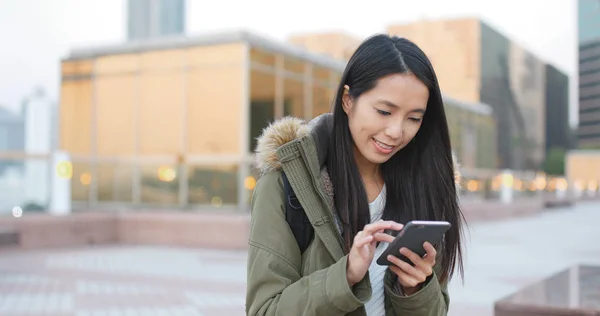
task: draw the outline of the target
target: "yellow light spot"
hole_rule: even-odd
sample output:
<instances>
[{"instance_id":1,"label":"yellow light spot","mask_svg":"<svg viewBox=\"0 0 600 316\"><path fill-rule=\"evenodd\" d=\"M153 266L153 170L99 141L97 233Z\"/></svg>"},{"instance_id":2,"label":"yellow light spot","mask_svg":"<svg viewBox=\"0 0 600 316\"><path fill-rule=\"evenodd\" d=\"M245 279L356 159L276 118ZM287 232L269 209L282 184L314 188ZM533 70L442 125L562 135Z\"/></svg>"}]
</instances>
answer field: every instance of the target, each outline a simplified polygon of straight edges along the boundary
<instances>
[{"instance_id":1,"label":"yellow light spot","mask_svg":"<svg viewBox=\"0 0 600 316\"><path fill-rule=\"evenodd\" d=\"M590 180L588 183L588 190L592 191L596 191L598 188L598 182L593 180Z\"/></svg>"},{"instance_id":2,"label":"yellow light spot","mask_svg":"<svg viewBox=\"0 0 600 316\"><path fill-rule=\"evenodd\" d=\"M559 179L557 179L556 188L560 190L566 190L568 188L568 184L566 180L567 179L561 178Z\"/></svg>"},{"instance_id":3,"label":"yellow light spot","mask_svg":"<svg viewBox=\"0 0 600 316\"><path fill-rule=\"evenodd\" d=\"M470 192L474 192L478 190L479 186L479 184L477 180L469 180L467 184L467 188Z\"/></svg>"},{"instance_id":4,"label":"yellow light spot","mask_svg":"<svg viewBox=\"0 0 600 316\"><path fill-rule=\"evenodd\" d=\"M514 183L514 178L512 174L503 174L502 177L502 184L507 187L512 187Z\"/></svg>"},{"instance_id":5,"label":"yellow light spot","mask_svg":"<svg viewBox=\"0 0 600 316\"><path fill-rule=\"evenodd\" d=\"M247 190L252 190L254 189L256 185L256 181L254 177L250 176L246 178L244 182L244 185Z\"/></svg>"},{"instance_id":6,"label":"yellow light spot","mask_svg":"<svg viewBox=\"0 0 600 316\"><path fill-rule=\"evenodd\" d=\"M499 177L495 177L492 182L492 188L494 191L498 191L500 188L502 179Z\"/></svg>"},{"instance_id":7,"label":"yellow light spot","mask_svg":"<svg viewBox=\"0 0 600 316\"><path fill-rule=\"evenodd\" d=\"M534 181L537 190L545 190L547 186L547 182L546 177L542 175L538 175Z\"/></svg>"},{"instance_id":8,"label":"yellow light spot","mask_svg":"<svg viewBox=\"0 0 600 316\"><path fill-rule=\"evenodd\" d=\"M80 182L84 185L86 186L90 184L91 182L91 177L90 173L85 172L80 175Z\"/></svg>"},{"instance_id":9,"label":"yellow light spot","mask_svg":"<svg viewBox=\"0 0 600 316\"><path fill-rule=\"evenodd\" d=\"M157 171L157 176L159 180L165 182L169 182L173 181L176 177L176 173L174 169L170 167L166 166L161 166Z\"/></svg>"},{"instance_id":10,"label":"yellow light spot","mask_svg":"<svg viewBox=\"0 0 600 316\"><path fill-rule=\"evenodd\" d=\"M213 207L221 207L222 205L222 200L219 196L215 196L211 199L211 203Z\"/></svg>"},{"instance_id":11,"label":"yellow light spot","mask_svg":"<svg viewBox=\"0 0 600 316\"><path fill-rule=\"evenodd\" d=\"M514 189L519 190L517 191L521 191L523 188L523 182L519 179L515 179L514 182Z\"/></svg>"},{"instance_id":12,"label":"yellow light spot","mask_svg":"<svg viewBox=\"0 0 600 316\"><path fill-rule=\"evenodd\" d=\"M548 181L547 186L547 190L551 192L555 191L556 189L557 184L557 180L556 178L552 178Z\"/></svg>"},{"instance_id":13,"label":"yellow light spot","mask_svg":"<svg viewBox=\"0 0 600 316\"><path fill-rule=\"evenodd\" d=\"M62 161L57 164L56 168L57 174L60 178L67 179L71 179L72 177L72 166L71 162L67 161Z\"/></svg>"}]
</instances>

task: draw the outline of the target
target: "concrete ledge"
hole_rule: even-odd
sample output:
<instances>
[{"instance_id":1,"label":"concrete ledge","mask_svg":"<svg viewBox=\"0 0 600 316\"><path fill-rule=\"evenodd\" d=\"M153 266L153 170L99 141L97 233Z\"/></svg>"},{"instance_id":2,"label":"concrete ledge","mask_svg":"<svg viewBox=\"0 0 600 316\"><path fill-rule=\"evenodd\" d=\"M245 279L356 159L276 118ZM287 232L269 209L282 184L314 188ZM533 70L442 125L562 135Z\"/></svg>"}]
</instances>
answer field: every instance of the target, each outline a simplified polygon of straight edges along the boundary
<instances>
[{"instance_id":1,"label":"concrete ledge","mask_svg":"<svg viewBox=\"0 0 600 316\"><path fill-rule=\"evenodd\" d=\"M248 241L250 215L230 213L219 214L215 213L155 212L132 212L119 214L118 219L118 233L120 242L130 244L147 244L202 247L207 248L232 249L245 249Z\"/></svg>"},{"instance_id":2,"label":"concrete ledge","mask_svg":"<svg viewBox=\"0 0 600 316\"><path fill-rule=\"evenodd\" d=\"M10 247L19 245L19 241L20 237L19 233L16 229L10 228L0 228L0 247Z\"/></svg>"},{"instance_id":3,"label":"concrete ledge","mask_svg":"<svg viewBox=\"0 0 600 316\"><path fill-rule=\"evenodd\" d=\"M78 246L93 244L101 244L114 243L118 241L117 228L117 221L115 214L107 213L88 213L76 214L68 216L55 216L47 214L36 214L38 213L24 216L20 218L0 218L0 227L12 229L18 232L20 237L19 243L19 247L28 249L35 248Z\"/></svg>"},{"instance_id":4,"label":"concrete ledge","mask_svg":"<svg viewBox=\"0 0 600 316\"><path fill-rule=\"evenodd\" d=\"M539 316L543 315L582 316L595 316L600 315L600 309L593 305L594 299L594 295L598 287L598 282L593 282L600 274L600 267L582 265L584 266L573 266L528 285L505 297L494 302L494 315L499 316ZM567 298L572 297L577 297L581 293L590 293L590 295L582 295L579 301L574 304ZM547 293L557 293L562 294L558 297L565 297L568 299L550 299Z\"/></svg>"},{"instance_id":5,"label":"concrete ledge","mask_svg":"<svg viewBox=\"0 0 600 316\"><path fill-rule=\"evenodd\" d=\"M72 247L99 244L139 244L185 246L225 249L241 249L246 248L249 224L249 216L231 213L220 214L200 212L196 213L174 212L137 212L133 211L128 213L96 212L76 213L66 216L55 216L47 214L28 214L20 218L0 217L0 229L14 232L19 234L18 248L26 249L60 247Z\"/></svg>"}]
</instances>

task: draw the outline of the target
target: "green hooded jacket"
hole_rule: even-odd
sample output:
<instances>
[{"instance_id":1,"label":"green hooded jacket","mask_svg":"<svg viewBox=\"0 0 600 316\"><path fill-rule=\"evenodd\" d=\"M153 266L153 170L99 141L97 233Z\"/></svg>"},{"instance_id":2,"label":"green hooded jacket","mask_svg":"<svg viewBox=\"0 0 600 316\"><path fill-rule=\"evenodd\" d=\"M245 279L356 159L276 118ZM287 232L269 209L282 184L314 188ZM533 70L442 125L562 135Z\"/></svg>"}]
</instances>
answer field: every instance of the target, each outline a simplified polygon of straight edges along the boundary
<instances>
[{"instance_id":1,"label":"green hooded jacket","mask_svg":"<svg viewBox=\"0 0 600 316\"><path fill-rule=\"evenodd\" d=\"M287 117L274 122L264 130L258 141L256 153L256 165L261 175L257 182L253 196L249 241L247 273L246 315L323 315L332 316L341 315L364 316L366 312L363 306L371 297L371 287L368 275L351 288L346 280L347 254L344 249L339 221L333 206L333 190L325 165L328 142L328 131L333 121L332 114L324 114L307 123L299 119ZM385 315L438 316L447 314L449 303L447 284L440 284L437 277L439 266L435 266L433 275L426 282L420 291L410 296L400 294L395 274L388 268L384 278L385 298ZM314 238L307 250L302 255L285 217L284 193L281 171L285 172L315 231Z\"/></svg>"}]
</instances>

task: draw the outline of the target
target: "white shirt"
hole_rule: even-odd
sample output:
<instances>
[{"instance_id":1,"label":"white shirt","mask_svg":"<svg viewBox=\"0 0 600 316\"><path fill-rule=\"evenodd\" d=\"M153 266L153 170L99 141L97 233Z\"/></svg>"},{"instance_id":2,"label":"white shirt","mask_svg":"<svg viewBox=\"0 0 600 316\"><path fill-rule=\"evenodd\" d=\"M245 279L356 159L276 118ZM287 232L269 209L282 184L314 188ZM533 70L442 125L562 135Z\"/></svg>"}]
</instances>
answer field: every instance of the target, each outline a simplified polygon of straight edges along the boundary
<instances>
[{"instance_id":1,"label":"white shirt","mask_svg":"<svg viewBox=\"0 0 600 316\"><path fill-rule=\"evenodd\" d=\"M365 305L366 311L368 316L385 316L384 295L384 285L383 281L385 272L388 267L379 265L375 262L387 247L388 243L381 242L376 249L376 252L373 260L369 268L369 275L372 288L372 295L370 300ZM369 204L371 219L371 223L378 221L382 217L385 205L386 197L386 190L385 185L377 198Z\"/></svg>"}]
</instances>

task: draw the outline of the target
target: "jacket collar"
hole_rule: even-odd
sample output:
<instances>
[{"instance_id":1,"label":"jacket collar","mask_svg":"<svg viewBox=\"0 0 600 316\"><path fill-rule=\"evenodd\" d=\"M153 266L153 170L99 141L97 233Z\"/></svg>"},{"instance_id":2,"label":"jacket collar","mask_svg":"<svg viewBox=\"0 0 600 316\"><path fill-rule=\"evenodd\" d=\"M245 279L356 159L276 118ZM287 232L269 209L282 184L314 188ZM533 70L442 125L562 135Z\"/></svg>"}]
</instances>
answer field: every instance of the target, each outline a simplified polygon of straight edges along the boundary
<instances>
[{"instance_id":1,"label":"jacket collar","mask_svg":"<svg viewBox=\"0 0 600 316\"><path fill-rule=\"evenodd\" d=\"M316 233L334 258L338 260L345 255L341 234L342 228L338 217L334 209L333 194L334 190L327 171L325 167L333 118L332 114L324 114L307 123L297 118L287 117L274 122L264 129L262 135L258 139L258 144L256 150L256 166L260 171L261 175L274 171L285 171L289 181L302 205Z\"/></svg>"}]
</instances>

